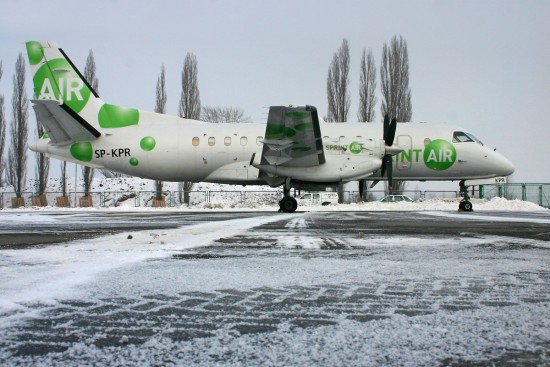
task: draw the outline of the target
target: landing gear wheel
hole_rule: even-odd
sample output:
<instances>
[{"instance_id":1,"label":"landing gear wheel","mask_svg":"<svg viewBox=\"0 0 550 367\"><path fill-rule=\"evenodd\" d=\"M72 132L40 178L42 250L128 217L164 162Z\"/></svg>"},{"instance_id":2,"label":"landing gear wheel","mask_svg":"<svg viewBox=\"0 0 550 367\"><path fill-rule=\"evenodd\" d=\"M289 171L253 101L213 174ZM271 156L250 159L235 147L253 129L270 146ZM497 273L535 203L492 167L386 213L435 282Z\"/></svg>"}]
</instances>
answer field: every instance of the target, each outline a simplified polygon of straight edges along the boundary
<instances>
[{"instance_id":1,"label":"landing gear wheel","mask_svg":"<svg viewBox=\"0 0 550 367\"><path fill-rule=\"evenodd\" d=\"M465 212L469 212L473 211L473 206L471 202L466 200L467 201L461 202L462 208Z\"/></svg>"},{"instance_id":2,"label":"landing gear wheel","mask_svg":"<svg viewBox=\"0 0 550 367\"><path fill-rule=\"evenodd\" d=\"M297 208L298 205L296 199L290 196L285 196L279 203L280 209L282 212L291 213L295 212Z\"/></svg>"},{"instance_id":3,"label":"landing gear wheel","mask_svg":"<svg viewBox=\"0 0 550 367\"><path fill-rule=\"evenodd\" d=\"M473 210L473 206L471 202L469 201L470 197L468 194L468 186L466 186L464 180L461 180L459 186L460 184L460 193L463 198L460 202L459 205L459 210L467 212L472 212Z\"/></svg>"}]
</instances>

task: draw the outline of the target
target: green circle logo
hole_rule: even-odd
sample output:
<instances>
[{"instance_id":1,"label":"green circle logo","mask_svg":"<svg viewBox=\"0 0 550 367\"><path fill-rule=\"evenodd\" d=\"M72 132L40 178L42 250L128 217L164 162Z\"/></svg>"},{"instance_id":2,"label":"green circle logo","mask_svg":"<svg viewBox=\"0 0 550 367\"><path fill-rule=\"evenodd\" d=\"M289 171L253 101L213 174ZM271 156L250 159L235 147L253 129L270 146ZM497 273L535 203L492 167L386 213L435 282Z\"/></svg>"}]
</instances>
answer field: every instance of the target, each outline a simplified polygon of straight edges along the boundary
<instances>
[{"instance_id":1,"label":"green circle logo","mask_svg":"<svg viewBox=\"0 0 550 367\"><path fill-rule=\"evenodd\" d=\"M441 139L437 139L430 142L426 147L424 151L423 158L425 163L427 167L433 170L440 171L445 170L449 168L455 163L456 159L456 150L454 146L449 142L445 140Z\"/></svg>"},{"instance_id":2,"label":"green circle logo","mask_svg":"<svg viewBox=\"0 0 550 367\"><path fill-rule=\"evenodd\" d=\"M40 99L55 100L62 101L74 111L78 113L84 108L90 97L91 91L85 84L80 77L66 59L54 59L39 67L33 78L33 83L35 87L34 91L36 96Z\"/></svg>"},{"instance_id":3,"label":"green circle logo","mask_svg":"<svg viewBox=\"0 0 550 367\"><path fill-rule=\"evenodd\" d=\"M156 142L154 138L149 136L142 138L140 142L140 147L145 151L150 151L154 149L156 144Z\"/></svg>"},{"instance_id":4,"label":"green circle logo","mask_svg":"<svg viewBox=\"0 0 550 367\"><path fill-rule=\"evenodd\" d=\"M362 151L362 144L359 143L355 141L351 143L350 143L349 147L349 151L354 154L360 154Z\"/></svg>"},{"instance_id":5,"label":"green circle logo","mask_svg":"<svg viewBox=\"0 0 550 367\"><path fill-rule=\"evenodd\" d=\"M129 161L130 165L135 166L137 166L139 163L138 159L134 157L131 157Z\"/></svg>"}]
</instances>

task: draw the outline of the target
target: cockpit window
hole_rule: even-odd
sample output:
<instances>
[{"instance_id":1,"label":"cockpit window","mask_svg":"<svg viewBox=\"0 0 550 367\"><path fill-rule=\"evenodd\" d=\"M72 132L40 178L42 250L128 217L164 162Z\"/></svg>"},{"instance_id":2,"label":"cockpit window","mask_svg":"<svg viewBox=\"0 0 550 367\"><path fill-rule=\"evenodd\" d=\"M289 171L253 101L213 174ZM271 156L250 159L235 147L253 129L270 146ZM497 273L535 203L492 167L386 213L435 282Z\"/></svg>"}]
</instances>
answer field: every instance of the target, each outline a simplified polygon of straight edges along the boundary
<instances>
[{"instance_id":1,"label":"cockpit window","mask_svg":"<svg viewBox=\"0 0 550 367\"><path fill-rule=\"evenodd\" d=\"M464 132L459 131L455 131L453 134L453 143L478 142L476 143L482 144L484 144L474 136L471 134Z\"/></svg>"}]
</instances>

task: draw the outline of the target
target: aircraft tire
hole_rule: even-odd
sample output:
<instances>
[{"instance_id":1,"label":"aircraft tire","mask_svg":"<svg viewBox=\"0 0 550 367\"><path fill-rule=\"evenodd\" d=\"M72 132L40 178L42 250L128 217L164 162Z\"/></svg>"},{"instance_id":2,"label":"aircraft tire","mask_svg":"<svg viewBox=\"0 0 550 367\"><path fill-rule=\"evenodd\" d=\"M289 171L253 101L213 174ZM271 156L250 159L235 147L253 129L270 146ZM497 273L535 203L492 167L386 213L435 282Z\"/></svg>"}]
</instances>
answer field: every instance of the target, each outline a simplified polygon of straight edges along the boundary
<instances>
[{"instance_id":1,"label":"aircraft tire","mask_svg":"<svg viewBox=\"0 0 550 367\"><path fill-rule=\"evenodd\" d=\"M464 211L469 212L473 211L473 206L471 202L469 201L465 201L462 203L463 209Z\"/></svg>"},{"instance_id":2,"label":"aircraft tire","mask_svg":"<svg viewBox=\"0 0 550 367\"><path fill-rule=\"evenodd\" d=\"M292 213L296 211L298 205L296 200L292 197L288 196L286 196L279 202L280 208L283 212L288 213Z\"/></svg>"}]
</instances>

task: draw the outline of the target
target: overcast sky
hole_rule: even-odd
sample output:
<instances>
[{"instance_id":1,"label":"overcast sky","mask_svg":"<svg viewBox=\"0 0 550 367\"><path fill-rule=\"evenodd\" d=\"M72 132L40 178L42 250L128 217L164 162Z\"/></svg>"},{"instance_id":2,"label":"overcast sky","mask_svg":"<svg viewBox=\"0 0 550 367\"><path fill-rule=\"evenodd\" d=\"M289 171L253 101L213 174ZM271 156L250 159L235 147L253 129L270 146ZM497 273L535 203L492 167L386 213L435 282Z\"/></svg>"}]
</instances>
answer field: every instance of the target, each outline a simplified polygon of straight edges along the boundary
<instances>
[{"instance_id":1,"label":"overcast sky","mask_svg":"<svg viewBox=\"0 0 550 367\"><path fill-rule=\"evenodd\" d=\"M24 43L29 40L55 40L82 71L89 49L93 50L96 62L100 96L109 103L149 110L154 110L156 80L164 63L167 75L168 113L176 115L181 88L181 72L186 52L192 52L198 57L199 83L202 104L241 107L254 122L265 122L269 105L280 104L309 104L317 106L322 116L326 115L326 77L331 59L345 37L349 40L351 59L350 86L352 103L348 120L354 121L357 113L360 52L365 48L372 48L378 69L383 44L396 35L402 35L408 44L413 113L413 121L446 122L461 126L508 157L516 165L515 182L549 182L550 125L550 1L287 1L147 1L135 0L105 1L5 1L0 1L0 58L3 62L4 75L0 83L0 92L6 96L6 113L9 119L14 65L19 52L25 52ZM28 74L28 96L33 92ZM380 120L380 96L376 116ZM30 122L35 125L34 112Z\"/></svg>"}]
</instances>

